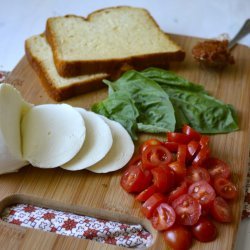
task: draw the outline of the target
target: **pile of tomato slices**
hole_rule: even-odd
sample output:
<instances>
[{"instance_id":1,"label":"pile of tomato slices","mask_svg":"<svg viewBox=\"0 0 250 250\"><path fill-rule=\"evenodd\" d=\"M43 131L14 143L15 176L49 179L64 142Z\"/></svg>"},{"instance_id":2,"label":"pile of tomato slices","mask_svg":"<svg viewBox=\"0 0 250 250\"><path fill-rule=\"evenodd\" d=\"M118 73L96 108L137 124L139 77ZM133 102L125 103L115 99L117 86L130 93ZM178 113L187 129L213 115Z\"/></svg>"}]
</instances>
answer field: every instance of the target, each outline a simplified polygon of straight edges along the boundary
<instances>
[{"instance_id":1,"label":"pile of tomato slices","mask_svg":"<svg viewBox=\"0 0 250 250\"><path fill-rule=\"evenodd\" d=\"M142 203L141 211L151 222L155 229L163 232L166 243L174 249L189 249L194 238L202 242L214 241L217 236L217 229L214 222L229 223L233 220L230 203L237 198L238 192L236 185L231 181L231 173L229 165L220 159L211 156L209 144L210 137L199 133L188 125L184 125L181 132L168 132L166 141L161 141L155 138L147 140L140 146L139 153L130 161L121 178L121 186L129 193L136 194L135 199Z\"/></svg>"}]
</instances>

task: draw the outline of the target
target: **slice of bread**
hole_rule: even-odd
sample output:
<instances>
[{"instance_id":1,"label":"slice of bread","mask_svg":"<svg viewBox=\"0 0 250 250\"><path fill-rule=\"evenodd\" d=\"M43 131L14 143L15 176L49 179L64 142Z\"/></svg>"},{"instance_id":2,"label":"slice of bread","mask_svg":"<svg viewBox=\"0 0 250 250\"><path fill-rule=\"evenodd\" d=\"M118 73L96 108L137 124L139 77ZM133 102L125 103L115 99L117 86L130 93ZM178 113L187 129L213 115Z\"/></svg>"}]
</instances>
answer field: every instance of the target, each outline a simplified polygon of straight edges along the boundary
<instances>
[{"instance_id":1,"label":"slice of bread","mask_svg":"<svg viewBox=\"0 0 250 250\"><path fill-rule=\"evenodd\" d=\"M105 73L92 74L69 78L65 78L60 76L57 71L53 60L53 56L51 48L47 42L43 34L31 37L25 41L25 48L26 56L29 62L38 75L40 79L43 86L50 97L57 101L61 101L68 98L84 93L99 89L106 85L101 81L104 79L109 78L109 75Z\"/></svg>"},{"instance_id":2,"label":"slice of bread","mask_svg":"<svg viewBox=\"0 0 250 250\"><path fill-rule=\"evenodd\" d=\"M183 50L162 31L146 9L123 6L119 6L100 10L92 13L86 19L82 17L73 15L69 15L61 17L53 17L48 19L46 25L46 37L52 48L55 65L60 75L65 76L74 76L86 73L109 72L114 72L122 68L124 64L134 68L145 68L157 64L164 64L174 61L182 61L185 56Z\"/></svg>"}]
</instances>

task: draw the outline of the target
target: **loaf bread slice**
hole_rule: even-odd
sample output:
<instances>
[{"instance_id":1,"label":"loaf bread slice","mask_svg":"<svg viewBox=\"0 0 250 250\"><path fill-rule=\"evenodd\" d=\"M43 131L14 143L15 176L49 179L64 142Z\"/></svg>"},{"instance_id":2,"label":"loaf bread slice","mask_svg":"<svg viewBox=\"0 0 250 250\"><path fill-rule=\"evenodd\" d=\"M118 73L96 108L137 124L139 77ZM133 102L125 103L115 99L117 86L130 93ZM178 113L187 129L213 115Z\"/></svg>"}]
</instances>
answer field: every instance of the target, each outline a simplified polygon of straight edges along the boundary
<instances>
[{"instance_id":1,"label":"loaf bread slice","mask_svg":"<svg viewBox=\"0 0 250 250\"><path fill-rule=\"evenodd\" d=\"M57 71L53 60L53 56L51 48L47 42L44 35L37 35L29 38L25 41L25 48L26 56L30 64L36 72L40 79L43 86L50 97L57 101L61 101L68 98L81 94L95 90L99 89L106 85L101 81L104 79L109 78L109 75L105 73L82 75L77 77L65 78L60 76Z\"/></svg>"},{"instance_id":2,"label":"loaf bread slice","mask_svg":"<svg viewBox=\"0 0 250 250\"><path fill-rule=\"evenodd\" d=\"M157 64L163 64L174 61L183 61L185 54L182 49L167 35L162 31L148 11L144 9L125 6L120 6L103 9L92 13L86 19L80 16L70 15L59 17L53 17L48 19L46 25L46 37L52 48L55 65L60 75L65 76L74 76L86 73L109 72L114 72L123 67L124 64L134 68L145 68Z\"/></svg>"}]
</instances>

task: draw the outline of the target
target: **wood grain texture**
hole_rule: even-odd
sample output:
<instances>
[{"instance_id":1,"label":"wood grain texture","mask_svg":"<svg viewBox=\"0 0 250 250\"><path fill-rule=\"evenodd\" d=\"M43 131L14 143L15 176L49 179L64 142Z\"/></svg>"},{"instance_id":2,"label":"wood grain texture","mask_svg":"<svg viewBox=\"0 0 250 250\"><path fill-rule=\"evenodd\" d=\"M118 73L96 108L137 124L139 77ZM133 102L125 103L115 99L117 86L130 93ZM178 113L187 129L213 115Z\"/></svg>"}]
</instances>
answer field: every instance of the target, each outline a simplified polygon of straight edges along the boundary
<instances>
[{"instance_id":1,"label":"wood grain texture","mask_svg":"<svg viewBox=\"0 0 250 250\"><path fill-rule=\"evenodd\" d=\"M123 191L119 184L122 170L107 174L97 174L91 173L86 170L74 172L70 172L62 169L42 169L26 166L18 172L0 176L0 209L11 203L26 202L37 205L108 219L134 223L140 223L152 233L154 237L153 245L148 249L166 249L162 235L153 230L149 222L140 214L140 204L130 195ZM203 84L207 90L217 98L234 106L239 116L240 130L234 133L212 136L211 143L213 154L230 163L233 173L233 177L240 191L239 199L232 204L234 217L234 221L229 225L218 225L219 235L217 240L207 244L195 242L192 249L233 249L242 209L244 197L244 187L246 179L250 136L250 115L249 111L250 91L250 49L243 46L236 47L232 54L235 56L236 64L219 71L205 69L198 65L191 57L191 49L199 39L195 38L179 36L172 36L186 51L187 56L184 62L180 64L172 65L171 69L190 80L194 82ZM73 238L31 229L23 228L0 221L0 244L2 249L123 249L116 246L98 243L93 241ZM37 77L25 58L23 58L14 70L8 79L22 94L25 99L33 104L55 103L46 93L41 86ZM69 104L89 109L91 105L107 96L107 88L102 90L73 98L65 102ZM145 136L139 139L144 140Z\"/></svg>"}]
</instances>

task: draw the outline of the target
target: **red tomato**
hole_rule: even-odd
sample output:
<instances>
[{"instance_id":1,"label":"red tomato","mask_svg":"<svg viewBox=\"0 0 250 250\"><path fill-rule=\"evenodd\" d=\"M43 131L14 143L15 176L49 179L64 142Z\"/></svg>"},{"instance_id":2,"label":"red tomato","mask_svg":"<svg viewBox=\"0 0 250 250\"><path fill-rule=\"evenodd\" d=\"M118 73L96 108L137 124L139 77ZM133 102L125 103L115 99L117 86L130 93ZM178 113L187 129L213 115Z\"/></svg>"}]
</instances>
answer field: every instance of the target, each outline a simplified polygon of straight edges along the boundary
<instances>
[{"instance_id":1,"label":"red tomato","mask_svg":"<svg viewBox=\"0 0 250 250\"><path fill-rule=\"evenodd\" d=\"M182 133L172 132L167 132L167 138L168 142L174 142L180 144L189 144L187 143L191 140L190 136L187 135Z\"/></svg>"},{"instance_id":2,"label":"red tomato","mask_svg":"<svg viewBox=\"0 0 250 250\"><path fill-rule=\"evenodd\" d=\"M191 184L198 181L203 180L209 183L210 181L210 177L209 173L205 168L201 167L196 167L192 166L187 169L187 173L185 179L188 183L189 184Z\"/></svg>"},{"instance_id":3,"label":"red tomato","mask_svg":"<svg viewBox=\"0 0 250 250\"><path fill-rule=\"evenodd\" d=\"M148 146L157 145L162 145L162 142L155 138L151 138L153 139L149 139L144 142L140 147L140 152L142 153Z\"/></svg>"},{"instance_id":4,"label":"red tomato","mask_svg":"<svg viewBox=\"0 0 250 250\"><path fill-rule=\"evenodd\" d=\"M170 169L174 172L176 178L175 178L177 182L181 182L183 181L185 176L186 176L186 172L187 170L185 166L186 165L184 165L177 161L173 161L175 162L168 163L170 164L168 165Z\"/></svg>"},{"instance_id":5,"label":"red tomato","mask_svg":"<svg viewBox=\"0 0 250 250\"><path fill-rule=\"evenodd\" d=\"M200 148L200 146L199 142L193 140L189 142L187 146L187 150L189 155L189 158L193 158L198 152Z\"/></svg>"},{"instance_id":6,"label":"red tomato","mask_svg":"<svg viewBox=\"0 0 250 250\"><path fill-rule=\"evenodd\" d=\"M175 142L169 142L167 141L162 144L172 153L177 153L178 149L178 146L179 144Z\"/></svg>"},{"instance_id":7,"label":"red tomato","mask_svg":"<svg viewBox=\"0 0 250 250\"><path fill-rule=\"evenodd\" d=\"M201 137L201 134L194 129L188 125L184 125L182 128L182 132L190 137L192 140L199 141Z\"/></svg>"},{"instance_id":8,"label":"red tomato","mask_svg":"<svg viewBox=\"0 0 250 250\"><path fill-rule=\"evenodd\" d=\"M163 194L159 193L155 193L147 199L143 204L141 209L142 213L147 217L145 218L151 218L156 207L158 207L161 203L166 202L167 199Z\"/></svg>"},{"instance_id":9,"label":"red tomato","mask_svg":"<svg viewBox=\"0 0 250 250\"><path fill-rule=\"evenodd\" d=\"M128 166L134 165L137 166L141 166L142 163L141 156L140 154L133 156L131 160L129 161Z\"/></svg>"},{"instance_id":10,"label":"red tomato","mask_svg":"<svg viewBox=\"0 0 250 250\"><path fill-rule=\"evenodd\" d=\"M198 220L201 214L201 206L198 201L191 196L187 194L184 194L180 196L172 202L172 206L176 213L177 219L180 224L185 225L194 225Z\"/></svg>"},{"instance_id":11,"label":"red tomato","mask_svg":"<svg viewBox=\"0 0 250 250\"><path fill-rule=\"evenodd\" d=\"M177 154L177 161L183 165L185 166L186 162L187 150L187 145L181 144L179 144Z\"/></svg>"},{"instance_id":12,"label":"red tomato","mask_svg":"<svg viewBox=\"0 0 250 250\"><path fill-rule=\"evenodd\" d=\"M158 145L151 145L153 146L148 146L142 153L142 158L143 168L150 169L151 169L160 165L165 165L167 166L172 160L172 155L170 151L166 148L164 146Z\"/></svg>"},{"instance_id":13,"label":"red tomato","mask_svg":"<svg viewBox=\"0 0 250 250\"><path fill-rule=\"evenodd\" d=\"M184 181L180 184L181 185L177 187L171 192L170 193L168 197L168 203L170 204L176 199L180 196L187 193L188 189L188 186L186 181Z\"/></svg>"},{"instance_id":14,"label":"red tomato","mask_svg":"<svg viewBox=\"0 0 250 250\"><path fill-rule=\"evenodd\" d=\"M209 172L211 177L214 178L221 177L229 179L231 174L230 172L230 168L227 163L217 158L211 157L204 162L204 166L208 169Z\"/></svg>"},{"instance_id":15,"label":"red tomato","mask_svg":"<svg viewBox=\"0 0 250 250\"><path fill-rule=\"evenodd\" d=\"M192 232L194 236L198 241L205 242L209 242L215 240L215 239L217 236L217 229L213 222L209 219L205 217L201 217L197 223L193 226L192 227Z\"/></svg>"},{"instance_id":16,"label":"red tomato","mask_svg":"<svg viewBox=\"0 0 250 250\"><path fill-rule=\"evenodd\" d=\"M152 219L151 217L151 222L154 228L159 231L166 230L172 226L175 222L176 216L175 212L171 206L170 206L166 203L162 203L154 210L153 215Z\"/></svg>"},{"instance_id":17,"label":"red tomato","mask_svg":"<svg viewBox=\"0 0 250 250\"><path fill-rule=\"evenodd\" d=\"M219 177L214 180L214 187L218 195L225 199L235 199L237 197L238 193L237 187L229 180L225 178Z\"/></svg>"},{"instance_id":18,"label":"red tomato","mask_svg":"<svg viewBox=\"0 0 250 250\"><path fill-rule=\"evenodd\" d=\"M137 195L135 199L138 201L143 202L147 200L150 196L157 192L158 192L158 188L154 185L149 186L147 189L146 189L142 191L142 192Z\"/></svg>"},{"instance_id":19,"label":"red tomato","mask_svg":"<svg viewBox=\"0 0 250 250\"><path fill-rule=\"evenodd\" d=\"M218 222L227 223L231 222L232 220L232 213L231 209L229 205L222 197L218 196L219 197L216 197L212 203L210 211L214 219L218 221Z\"/></svg>"},{"instance_id":20,"label":"red tomato","mask_svg":"<svg viewBox=\"0 0 250 250\"><path fill-rule=\"evenodd\" d=\"M151 172L153 176L153 184L157 187L159 191L163 193L168 192L174 187L175 181L175 177L174 173L170 168L166 167L167 168L160 167L156 167L152 169Z\"/></svg>"},{"instance_id":21,"label":"red tomato","mask_svg":"<svg viewBox=\"0 0 250 250\"><path fill-rule=\"evenodd\" d=\"M203 164L205 160L207 160L210 155L210 149L207 147L202 147L201 149L195 157L192 163L192 165L197 166L201 166Z\"/></svg>"},{"instance_id":22,"label":"red tomato","mask_svg":"<svg viewBox=\"0 0 250 250\"><path fill-rule=\"evenodd\" d=\"M188 194L190 195L197 200L198 200L201 205L206 205L208 204L215 199L216 193L215 195L215 191L212 186L205 181L203 180L196 182L191 185L188 190Z\"/></svg>"},{"instance_id":23,"label":"red tomato","mask_svg":"<svg viewBox=\"0 0 250 250\"><path fill-rule=\"evenodd\" d=\"M210 139L209 136L203 135L202 134L200 141L199 141L201 148L206 147L210 146L209 145L209 143Z\"/></svg>"},{"instance_id":24,"label":"red tomato","mask_svg":"<svg viewBox=\"0 0 250 250\"><path fill-rule=\"evenodd\" d=\"M170 248L174 250L187 250L191 247L192 243L192 235L190 231L190 230L183 226L179 225L174 225L174 226L169 229L170 230L165 231L163 235L165 241Z\"/></svg>"},{"instance_id":25,"label":"red tomato","mask_svg":"<svg viewBox=\"0 0 250 250\"><path fill-rule=\"evenodd\" d=\"M130 193L135 193L140 192L146 188L151 185L152 181L152 174L149 170L145 170L143 171L140 166L141 165L130 165L125 171L122 176L121 181L120 183L124 190L125 190Z\"/></svg>"}]
</instances>

